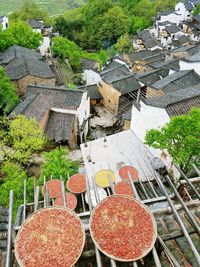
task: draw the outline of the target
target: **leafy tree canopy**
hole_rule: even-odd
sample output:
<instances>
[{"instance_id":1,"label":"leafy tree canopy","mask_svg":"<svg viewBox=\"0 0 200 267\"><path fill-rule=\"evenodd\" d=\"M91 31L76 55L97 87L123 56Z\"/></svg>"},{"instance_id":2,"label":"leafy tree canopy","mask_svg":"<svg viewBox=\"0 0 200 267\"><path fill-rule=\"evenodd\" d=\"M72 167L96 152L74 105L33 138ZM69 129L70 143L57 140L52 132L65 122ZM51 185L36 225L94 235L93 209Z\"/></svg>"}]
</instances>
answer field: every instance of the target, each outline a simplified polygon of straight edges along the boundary
<instances>
[{"instance_id":1,"label":"leafy tree canopy","mask_svg":"<svg viewBox=\"0 0 200 267\"><path fill-rule=\"evenodd\" d=\"M43 38L41 34L39 33L33 32L31 27L27 24L24 22L18 22L16 23L11 25L8 29L4 31L0 31L0 51L2 52L4 51L11 46L15 44L18 45L32 49L37 49L40 44Z\"/></svg>"},{"instance_id":2,"label":"leafy tree canopy","mask_svg":"<svg viewBox=\"0 0 200 267\"><path fill-rule=\"evenodd\" d=\"M15 119L9 121L2 121L2 126L0 130L0 134L1 142L11 149L4 150L5 155L3 157L10 161L17 162L25 166L29 164L31 159L32 154L41 151L44 146L46 142L46 139L36 120L31 118L29 119L19 114ZM7 128L6 130L5 132L5 128Z\"/></svg>"},{"instance_id":3,"label":"leafy tree canopy","mask_svg":"<svg viewBox=\"0 0 200 267\"><path fill-rule=\"evenodd\" d=\"M16 91L16 89L8 77L5 73L4 69L0 66L0 114L1 112L6 113L8 113L15 107L18 102L18 97Z\"/></svg>"},{"instance_id":4,"label":"leafy tree canopy","mask_svg":"<svg viewBox=\"0 0 200 267\"><path fill-rule=\"evenodd\" d=\"M200 14L200 4L198 4L195 9L194 9L192 13L194 14L192 15L196 15Z\"/></svg>"},{"instance_id":5,"label":"leafy tree canopy","mask_svg":"<svg viewBox=\"0 0 200 267\"><path fill-rule=\"evenodd\" d=\"M107 58L107 53L103 50L102 50L98 53L89 53L85 51L74 42L69 40L69 39L62 37L55 37L53 40L53 44L51 48L55 56L59 56L63 61L65 58L69 59L70 63L72 66L74 70L79 70L81 65L81 61L79 61L83 58L87 58L95 60L101 64L102 65L106 62Z\"/></svg>"},{"instance_id":6,"label":"leafy tree canopy","mask_svg":"<svg viewBox=\"0 0 200 267\"><path fill-rule=\"evenodd\" d=\"M9 206L9 198L10 190L14 190L14 200L15 200L13 204L14 218L16 215L18 207L23 203L24 194L23 196L24 188L24 179L27 178L25 171L23 170L19 164L7 161L3 164L3 165L0 170L0 174L3 178L4 183L0 186L0 206L2 205ZM31 177L27 179L26 188L26 192L27 202L32 202L33 200L34 188L34 178Z\"/></svg>"},{"instance_id":7,"label":"leafy tree canopy","mask_svg":"<svg viewBox=\"0 0 200 267\"><path fill-rule=\"evenodd\" d=\"M167 150L177 164L179 164L181 168L186 171L190 168L192 163L200 164L200 109L196 108L192 108L187 115L183 115L177 116L171 118L169 123L168 123L160 130L151 129L151 130L147 132L145 139L146 144L155 148L163 149L167 149Z\"/></svg>"},{"instance_id":8,"label":"leafy tree canopy","mask_svg":"<svg viewBox=\"0 0 200 267\"><path fill-rule=\"evenodd\" d=\"M118 40L115 46L116 50L120 53L123 52L131 52L132 50L132 41L129 35L127 34L125 34L121 36Z\"/></svg>"},{"instance_id":9,"label":"leafy tree canopy","mask_svg":"<svg viewBox=\"0 0 200 267\"><path fill-rule=\"evenodd\" d=\"M63 148L64 147L59 147L54 150L50 152L45 152L44 154L45 162L42 167L41 171L41 175L39 180L42 185L43 181L43 180L45 176L48 181L52 175L53 178L58 178L58 180L61 176L65 182L67 181L68 177L78 172L78 162L74 161L71 161L68 156L68 150Z\"/></svg>"}]
</instances>

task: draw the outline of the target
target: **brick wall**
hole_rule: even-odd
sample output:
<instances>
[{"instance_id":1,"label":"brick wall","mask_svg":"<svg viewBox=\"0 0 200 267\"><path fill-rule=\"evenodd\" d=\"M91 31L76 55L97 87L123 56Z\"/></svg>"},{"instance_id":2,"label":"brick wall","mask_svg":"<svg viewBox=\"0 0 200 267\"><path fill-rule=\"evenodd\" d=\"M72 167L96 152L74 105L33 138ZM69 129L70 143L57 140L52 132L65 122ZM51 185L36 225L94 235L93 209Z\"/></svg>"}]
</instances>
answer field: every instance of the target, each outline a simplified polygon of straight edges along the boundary
<instances>
[{"instance_id":1,"label":"brick wall","mask_svg":"<svg viewBox=\"0 0 200 267\"><path fill-rule=\"evenodd\" d=\"M115 114L118 114L119 102L119 98L121 94L121 93L114 88L113 87L112 85L102 82L101 81L101 86L99 86L99 91L103 98L102 104L111 112Z\"/></svg>"},{"instance_id":2,"label":"brick wall","mask_svg":"<svg viewBox=\"0 0 200 267\"><path fill-rule=\"evenodd\" d=\"M33 76L29 75L26 76L16 81L13 81L13 82L17 89L17 92L19 96L23 95L23 94L25 90L28 85L32 85L37 84L51 86L55 86L55 82L56 82L55 78L53 78L47 79Z\"/></svg>"}]
</instances>

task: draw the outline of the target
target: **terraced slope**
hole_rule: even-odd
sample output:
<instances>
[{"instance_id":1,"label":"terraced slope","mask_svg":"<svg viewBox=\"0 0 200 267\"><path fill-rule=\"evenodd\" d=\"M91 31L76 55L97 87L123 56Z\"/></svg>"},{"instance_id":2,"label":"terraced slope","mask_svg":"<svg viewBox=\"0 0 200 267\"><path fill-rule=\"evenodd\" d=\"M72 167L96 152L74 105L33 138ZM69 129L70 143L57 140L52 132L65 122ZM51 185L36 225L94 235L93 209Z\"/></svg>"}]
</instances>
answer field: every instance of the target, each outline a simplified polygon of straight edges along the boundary
<instances>
[{"instance_id":1,"label":"terraced slope","mask_svg":"<svg viewBox=\"0 0 200 267\"><path fill-rule=\"evenodd\" d=\"M29 2L37 3L37 4L48 11L50 15L55 16L63 13L69 9L73 9L74 8L82 5L88 1L86 0L30 0ZM3 15L9 14L9 13L18 9L22 1L20 0L0 0L0 16Z\"/></svg>"}]
</instances>

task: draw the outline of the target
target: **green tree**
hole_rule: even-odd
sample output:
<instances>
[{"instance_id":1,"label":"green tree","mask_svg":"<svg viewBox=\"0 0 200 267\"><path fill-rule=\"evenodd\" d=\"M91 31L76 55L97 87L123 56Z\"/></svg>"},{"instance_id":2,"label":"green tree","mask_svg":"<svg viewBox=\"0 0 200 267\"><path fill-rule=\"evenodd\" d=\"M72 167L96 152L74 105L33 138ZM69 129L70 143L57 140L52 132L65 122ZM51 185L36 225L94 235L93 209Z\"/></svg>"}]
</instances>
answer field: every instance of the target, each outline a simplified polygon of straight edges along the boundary
<instances>
[{"instance_id":1,"label":"green tree","mask_svg":"<svg viewBox=\"0 0 200 267\"><path fill-rule=\"evenodd\" d=\"M53 178L60 178L62 175L63 180L66 182L68 178L68 176L70 176L78 172L78 162L69 160L68 151L62 147L59 147L54 150L50 152L45 152L44 154L44 158L45 160L43 165L41 169L41 173L39 181L41 185L45 176L48 181L52 175Z\"/></svg>"},{"instance_id":2,"label":"green tree","mask_svg":"<svg viewBox=\"0 0 200 267\"><path fill-rule=\"evenodd\" d=\"M97 33L97 35L103 43L104 42L109 42L110 46L111 45L117 42L117 39L122 35L126 33L128 29L128 17L124 14L123 9L117 6L114 6L107 11L102 18L102 25L99 25L99 29Z\"/></svg>"},{"instance_id":3,"label":"green tree","mask_svg":"<svg viewBox=\"0 0 200 267\"><path fill-rule=\"evenodd\" d=\"M132 50L132 42L130 37L127 33L123 35L118 39L118 40L115 46L116 46L117 51L121 53L122 52L131 52Z\"/></svg>"},{"instance_id":4,"label":"green tree","mask_svg":"<svg viewBox=\"0 0 200 267\"><path fill-rule=\"evenodd\" d=\"M31 161L32 154L41 151L46 143L46 138L43 133L35 119L29 119L21 115L18 116L8 122L7 119L3 118L0 121L0 141L5 147L3 151L4 152L3 159L19 163L23 166L28 166Z\"/></svg>"},{"instance_id":5,"label":"green tree","mask_svg":"<svg viewBox=\"0 0 200 267\"><path fill-rule=\"evenodd\" d=\"M1 66L0 69L0 113L8 113L15 107L19 100L16 92L16 89L8 77L5 73L4 69Z\"/></svg>"},{"instance_id":6,"label":"green tree","mask_svg":"<svg viewBox=\"0 0 200 267\"><path fill-rule=\"evenodd\" d=\"M63 37L55 37L53 40L53 44L51 48L55 56L59 56L63 61L66 58L68 58L70 62L70 63L74 69L79 69L80 67L80 60L83 56L84 55L84 51L74 42L67 39Z\"/></svg>"},{"instance_id":7,"label":"green tree","mask_svg":"<svg viewBox=\"0 0 200 267\"><path fill-rule=\"evenodd\" d=\"M51 24L52 22L52 21L47 12L39 7L36 3L31 3L28 1L23 1L21 6L19 10L12 12L10 16L9 15L9 20L11 23L15 23L17 21L22 21L26 22L30 19L34 19L39 21L43 21L47 24Z\"/></svg>"},{"instance_id":8,"label":"green tree","mask_svg":"<svg viewBox=\"0 0 200 267\"><path fill-rule=\"evenodd\" d=\"M193 107L187 115L183 115L177 116L171 118L169 123L168 123L160 130L151 129L151 130L147 132L145 139L145 143L150 146L161 149L161 150L166 149L172 157L176 163L180 165L181 168L185 171L189 170L192 163L200 164L200 109L194 108Z\"/></svg>"},{"instance_id":9,"label":"green tree","mask_svg":"<svg viewBox=\"0 0 200 267\"><path fill-rule=\"evenodd\" d=\"M31 27L27 24L24 22L18 22L16 23L11 25L7 30L3 31L0 32L0 51L2 52L11 46L15 44L18 45L32 49L37 49L40 44L43 38L41 34L39 33L33 32Z\"/></svg>"},{"instance_id":10,"label":"green tree","mask_svg":"<svg viewBox=\"0 0 200 267\"><path fill-rule=\"evenodd\" d=\"M9 137L9 141L12 145L13 153L8 155L8 157L20 163L25 165L28 164L32 156L32 154L41 151L44 146L46 142L46 138L43 133L42 129L40 129L38 124L36 120L32 118L27 118L21 115L19 115L14 119L10 121L9 130L9 134L8 132Z\"/></svg>"},{"instance_id":11,"label":"green tree","mask_svg":"<svg viewBox=\"0 0 200 267\"><path fill-rule=\"evenodd\" d=\"M13 215L16 216L17 210L19 206L23 203L24 193L24 179L26 178L27 180L26 185L26 195L27 203L33 201L34 189L34 178L32 177L27 179L27 177L25 172L21 167L20 165L12 162L6 161L3 165L0 170L0 174L3 178L4 183L0 186L0 206L2 205L8 207L9 205L9 198L10 190L14 191Z\"/></svg>"},{"instance_id":12,"label":"green tree","mask_svg":"<svg viewBox=\"0 0 200 267\"><path fill-rule=\"evenodd\" d=\"M195 9L194 9L192 13L194 14L192 15L196 15L200 14L200 4L198 4Z\"/></svg>"}]
</instances>

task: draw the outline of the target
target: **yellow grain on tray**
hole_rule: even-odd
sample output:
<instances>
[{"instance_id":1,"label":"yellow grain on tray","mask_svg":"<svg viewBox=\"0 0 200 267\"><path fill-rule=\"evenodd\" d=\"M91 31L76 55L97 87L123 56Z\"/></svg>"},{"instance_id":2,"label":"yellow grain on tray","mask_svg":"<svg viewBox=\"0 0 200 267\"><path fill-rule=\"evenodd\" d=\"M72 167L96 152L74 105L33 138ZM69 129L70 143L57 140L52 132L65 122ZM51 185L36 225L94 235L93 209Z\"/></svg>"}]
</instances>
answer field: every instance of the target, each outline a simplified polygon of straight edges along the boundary
<instances>
[{"instance_id":1,"label":"yellow grain on tray","mask_svg":"<svg viewBox=\"0 0 200 267\"><path fill-rule=\"evenodd\" d=\"M112 181L113 183L115 180L115 176L113 171L109 169L106 169L102 170L96 173L95 178L96 184L100 187L105 188L110 186L109 180L108 176L110 176L110 178Z\"/></svg>"}]
</instances>

